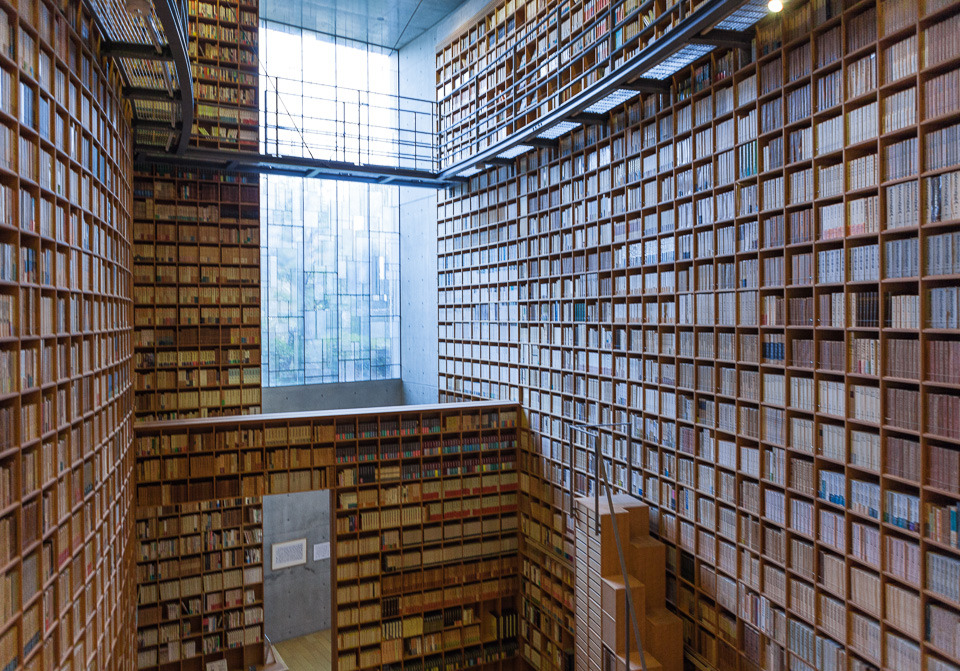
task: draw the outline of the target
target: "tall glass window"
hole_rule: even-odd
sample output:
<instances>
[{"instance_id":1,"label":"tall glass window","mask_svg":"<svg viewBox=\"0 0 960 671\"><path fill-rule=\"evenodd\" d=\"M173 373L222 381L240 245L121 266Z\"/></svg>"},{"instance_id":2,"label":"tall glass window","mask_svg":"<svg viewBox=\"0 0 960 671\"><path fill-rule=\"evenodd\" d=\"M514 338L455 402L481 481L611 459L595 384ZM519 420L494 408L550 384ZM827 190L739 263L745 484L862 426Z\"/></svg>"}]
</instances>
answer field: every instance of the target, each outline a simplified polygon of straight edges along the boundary
<instances>
[{"instance_id":1,"label":"tall glass window","mask_svg":"<svg viewBox=\"0 0 960 671\"><path fill-rule=\"evenodd\" d=\"M261 249L263 385L274 386L400 378L399 251L399 189L395 187L285 176L267 175L261 177ZM281 96L273 89L273 105L301 112L304 93L321 84L334 87L343 80L354 90L366 86L377 92L396 93L396 58L378 49L279 24L261 23L261 62L271 77L282 77L269 82L261 71L261 92L270 97L272 85L284 88ZM301 115L289 143L293 147L296 132L335 135L341 121ZM315 157L345 161L344 154ZM261 110L270 109L265 100Z\"/></svg>"}]
</instances>

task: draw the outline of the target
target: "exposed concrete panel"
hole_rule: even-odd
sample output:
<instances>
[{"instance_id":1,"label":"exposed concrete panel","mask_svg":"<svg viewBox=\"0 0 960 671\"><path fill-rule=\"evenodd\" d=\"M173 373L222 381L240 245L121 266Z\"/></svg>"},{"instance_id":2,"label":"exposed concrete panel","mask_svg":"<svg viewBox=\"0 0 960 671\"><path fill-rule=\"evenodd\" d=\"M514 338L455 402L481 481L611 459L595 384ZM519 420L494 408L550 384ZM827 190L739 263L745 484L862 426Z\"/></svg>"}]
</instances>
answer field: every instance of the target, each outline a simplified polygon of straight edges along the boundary
<instances>
[{"instance_id":1,"label":"exposed concrete panel","mask_svg":"<svg viewBox=\"0 0 960 671\"><path fill-rule=\"evenodd\" d=\"M331 559L313 561L313 545L330 541L330 491L314 491L263 497L264 593L265 634L273 643L328 629L331 625ZM273 571L271 567L271 548L273 544L302 538L307 538L307 564Z\"/></svg>"},{"instance_id":2,"label":"exposed concrete panel","mask_svg":"<svg viewBox=\"0 0 960 671\"><path fill-rule=\"evenodd\" d=\"M402 188L400 197L401 315L401 365L405 400L407 404L437 403L438 389L437 233L436 203L439 192L420 189ZM399 51L399 95L432 102L436 99L436 47L456 30L467 23L489 4L489 0L469 0Z\"/></svg>"},{"instance_id":3,"label":"exposed concrete panel","mask_svg":"<svg viewBox=\"0 0 960 671\"><path fill-rule=\"evenodd\" d=\"M400 197L401 315L401 363L405 402L409 404L436 403L438 399L438 373L437 250L436 205L439 192L421 189L402 188ZM438 43L488 5L490 0L469 0L399 51L399 95L431 102L436 99L435 56Z\"/></svg>"},{"instance_id":4,"label":"exposed concrete panel","mask_svg":"<svg viewBox=\"0 0 960 671\"><path fill-rule=\"evenodd\" d=\"M400 213L401 361L404 401L408 404L436 403L438 399L438 322L436 209L437 193L428 190L403 188Z\"/></svg>"},{"instance_id":5,"label":"exposed concrete panel","mask_svg":"<svg viewBox=\"0 0 960 671\"><path fill-rule=\"evenodd\" d=\"M400 380L386 380L346 383L337 383L301 386L267 387L262 388L262 409L264 413L283 412L306 412L316 410L328 410L404 405L403 386ZM436 332L434 331L434 351L436 351Z\"/></svg>"}]
</instances>

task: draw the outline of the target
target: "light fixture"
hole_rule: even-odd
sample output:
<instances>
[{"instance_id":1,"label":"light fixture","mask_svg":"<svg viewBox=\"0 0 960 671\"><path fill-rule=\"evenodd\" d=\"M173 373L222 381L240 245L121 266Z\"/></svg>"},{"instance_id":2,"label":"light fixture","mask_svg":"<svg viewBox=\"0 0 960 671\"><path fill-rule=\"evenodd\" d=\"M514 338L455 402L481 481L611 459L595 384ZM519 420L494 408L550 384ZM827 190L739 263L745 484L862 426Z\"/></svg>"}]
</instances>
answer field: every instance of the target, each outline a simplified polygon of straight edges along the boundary
<instances>
[{"instance_id":1,"label":"light fixture","mask_svg":"<svg viewBox=\"0 0 960 671\"><path fill-rule=\"evenodd\" d=\"M562 121L549 128L538 135L539 138L553 140L558 138L564 134L573 130L579 126L579 123L567 121Z\"/></svg>"},{"instance_id":2,"label":"light fixture","mask_svg":"<svg viewBox=\"0 0 960 671\"><path fill-rule=\"evenodd\" d=\"M784 7L782 0L769 0L768 7L771 12L778 13L782 11Z\"/></svg>"},{"instance_id":3,"label":"light fixture","mask_svg":"<svg viewBox=\"0 0 960 671\"><path fill-rule=\"evenodd\" d=\"M535 148L529 145L519 144L505 150L498 155L496 158L510 160L515 158Z\"/></svg>"},{"instance_id":4,"label":"light fixture","mask_svg":"<svg viewBox=\"0 0 960 671\"><path fill-rule=\"evenodd\" d=\"M738 31L742 32L748 30L759 21L768 16L771 8L768 5L768 0L750 0L735 10L722 21L714 27L718 29Z\"/></svg>"},{"instance_id":5,"label":"light fixture","mask_svg":"<svg viewBox=\"0 0 960 671\"><path fill-rule=\"evenodd\" d=\"M604 98L592 104L583 111L589 114L604 114L624 103L634 97L638 96L640 91L628 89L617 89L607 94Z\"/></svg>"},{"instance_id":6,"label":"light fixture","mask_svg":"<svg viewBox=\"0 0 960 671\"><path fill-rule=\"evenodd\" d=\"M642 74L644 78L663 80L705 55L709 53L715 48L713 45L695 44L687 44L673 54L664 59L659 63Z\"/></svg>"}]
</instances>

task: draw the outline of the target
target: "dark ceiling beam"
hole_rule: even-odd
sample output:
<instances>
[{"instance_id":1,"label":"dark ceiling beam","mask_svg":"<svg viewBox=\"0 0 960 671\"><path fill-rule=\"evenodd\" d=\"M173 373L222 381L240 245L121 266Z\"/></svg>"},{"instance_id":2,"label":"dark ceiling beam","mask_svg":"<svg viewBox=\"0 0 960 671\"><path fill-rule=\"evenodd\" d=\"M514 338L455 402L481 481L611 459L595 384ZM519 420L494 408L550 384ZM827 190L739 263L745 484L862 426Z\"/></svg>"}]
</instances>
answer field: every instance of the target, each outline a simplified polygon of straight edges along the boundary
<instances>
[{"instance_id":1,"label":"dark ceiling beam","mask_svg":"<svg viewBox=\"0 0 960 671\"><path fill-rule=\"evenodd\" d=\"M719 48L748 49L751 47L751 35L746 32L718 29L713 29L699 36L690 38L690 43L711 45Z\"/></svg>"},{"instance_id":2,"label":"dark ceiling beam","mask_svg":"<svg viewBox=\"0 0 960 671\"><path fill-rule=\"evenodd\" d=\"M168 61L173 60L173 55L169 46L165 46L158 50L155 46L146 44L118 42L105 39L101 41L101 55L106 57L117 58L128 58L142 60L151 60Z\"/></svg>"},{"instance_id":3,"label":"dark ceiling beam","mask_svg":"<svg viewBox=\"0 0 960 671\"><path fill-rule=\"evenodd\" d=\"M582 112L581 113L568 116L563 120L579 123L586 125L601 125L609 121L609 116L604 114L594 114Z\"/></svg>"},{"instance_id":4,"label":"dark ceiling beam","mask_svg":"<svg viewBox=\"0 0 960 671\"><path fill-rule=\"evenodd\" d=\"M179 91L174 91L172 96L164 89L153 89L141 87L123 87L123 95L130 99L161 102L176 102L180 100L181 96Z\"/></svg>"},{"instance_id":5,"label":"dark ceiling beam","mask_svg":"<svg viewBox=\"0 0 960 671\"><path fill-rule=\"evenodd\" d=\"M668 81L643 78L638 79L618 87L622 89L640 92L641 93L668 93L670 89L670 85Z\"/></svg>"},{"instance_id":6,"label":"dark ceiling beam","mask_svg":"<svg viewBox=\"0 0 960 671\"><path fill-rule=\"evenodd\" d=\"M149 130L175 132L178 130L176 126L168 122L152 121L148 120L134 119L132 123L134 129L143 130Z\"/></svg>"},{"instance_id":7,"label":"dark ceiling beam","mask_svg":"<svg viewBox=\"0 0 960 671\"><path fill-rule=\"evenodd\" d=\"M538 137L528 139L523 143L533 147L544 148L555 148L559 146L559 140Z\"/></svg>"}]
</instances>

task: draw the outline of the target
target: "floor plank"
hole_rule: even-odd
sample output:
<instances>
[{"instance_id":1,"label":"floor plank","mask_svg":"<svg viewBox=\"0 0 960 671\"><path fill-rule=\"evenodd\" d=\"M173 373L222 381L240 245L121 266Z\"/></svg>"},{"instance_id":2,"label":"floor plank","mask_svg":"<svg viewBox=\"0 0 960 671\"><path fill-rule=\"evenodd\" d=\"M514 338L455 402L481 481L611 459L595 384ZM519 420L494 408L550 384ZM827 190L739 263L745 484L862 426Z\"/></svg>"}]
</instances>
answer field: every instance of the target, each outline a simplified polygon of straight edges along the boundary
<instances>
[{"instance_id":1,"label":"floor plank","mask_svg":"<svg viewBox=\"0 0 960 671\"><path fill-rule=\"evenodd\" d=\"M331 630L327 630L273 644L290 671L319 671L331 669Z\"/></svg>"}]
</instances>

